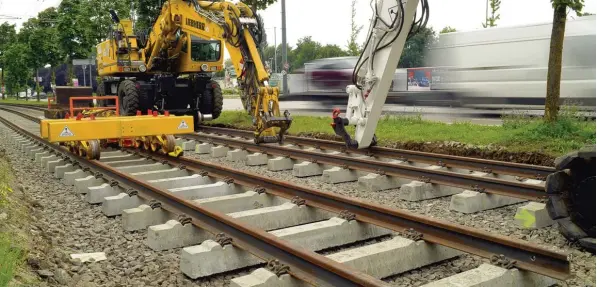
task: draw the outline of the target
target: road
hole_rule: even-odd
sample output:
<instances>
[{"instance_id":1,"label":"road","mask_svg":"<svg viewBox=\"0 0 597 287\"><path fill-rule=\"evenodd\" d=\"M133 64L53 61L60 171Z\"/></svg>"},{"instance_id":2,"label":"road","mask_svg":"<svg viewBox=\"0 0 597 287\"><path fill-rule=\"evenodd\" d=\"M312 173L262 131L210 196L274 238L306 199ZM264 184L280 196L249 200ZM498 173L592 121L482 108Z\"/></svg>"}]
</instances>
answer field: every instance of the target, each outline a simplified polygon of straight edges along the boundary
<instances>
[{"instance_id":1,"label":"road","mask_svg":"<svg viewBox=\"0 0 597 287\"><path fill-rule=\"evenodd\" d=\"M439 107L431 106L409 106L394 104L384 106L383 114L402 114L413 115L420 114L423 119L450 123L468 121L475 124L492 125L501 125L502 121L500 115L503 111L462 108ZM340 108L341 112L345 112L346 104L339 104L332 101L282 101L280 104L282 110L288 109L294 115L325 116L331 116L332 108ZM242 110L242 105L239 99L224 99L224 110ZM527 113L535 115L541 115L543 111L526 111Z\"/></svg>"}]
</instances>

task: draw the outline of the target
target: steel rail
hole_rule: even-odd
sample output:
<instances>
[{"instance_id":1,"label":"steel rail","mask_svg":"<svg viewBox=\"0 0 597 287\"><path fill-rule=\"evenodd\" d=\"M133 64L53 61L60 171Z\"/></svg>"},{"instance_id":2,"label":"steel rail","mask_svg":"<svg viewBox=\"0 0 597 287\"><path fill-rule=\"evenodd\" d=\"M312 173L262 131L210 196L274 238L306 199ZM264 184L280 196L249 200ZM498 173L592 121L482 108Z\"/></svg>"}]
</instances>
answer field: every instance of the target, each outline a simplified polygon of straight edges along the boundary
<instances>
[{"instance_id":1,"label":"steel rail","mask_svg":"<svg viewBox=\"0 0 597 287\"><path fill-rule=\"evenodd\" d=\"M467 169L486 170L491 170L491 172L523 176L532 177L540 176L545 177L556 170L552 167L490 160L425 152L374 146L368 149L357 149L348 151L355 154L380 156L397 159L400 158L434 165L440 162L449 166ZM318 146L323 149L340 150L345 150L345 145L343 142L310 138L291 136L285 136L283 141L297 145L312 146ZM230 135L248 138L252 138L252 132L247 130L202 126L199 131L210 133Z\"/></svg>"},{"instance_id":2,"label":"steel rail","mask_svg":"<svg viewBox=\"0 0 597 287\"><path fill-rule=\"evenodd\" d=\"M115 181L124 189L136 191L137 195L148 200L156 200L161 203L161 207L175 214L182 214L191 218L192 224L215 234L222 233L232 238L232 244L266 261L276 259L290 267L289 273L302 280L318 286L389 286L387 283L316 253L280 239L260 229L254 228L215 210L199 206L172 193L137 179L115 169L101 162L76 156L60 146L50 143L0 116L1 122L18 133L60 153L79 165L89 167L100 172L104 178Z\"/></svg>"},{"instance_id":3,"label":"steel rail","mask_svg":"<svg viewBox=\"0 0 597 287\"><path fill-rule=\"evenodd\" d=\"M482 177L442 170L432 170L414 166L400 165L368 159L356 158L344 155L330 154L287 147L275 144L256 145L248 141L209 135L191 134L183 137L203 141L210 139L228 145L243 148L250 151L282 156L286 156L297 159L353 169L376 173L383 173L387 175L412 179L442 185L452 186L460 188L536 201L540 201L547 198L543 186L528 184L496 178Z\"/></svg>"},{"instance_id":4,"label":"steel rail","mask_svg":"<svg viewBox=\"0 0 597 287\"><path fill-rule=\"evenodd\" d=\"M376 225L400 232L411 229L422 234L422 239L428 242L442 245L486 258L491 258L495 255L504 255L515 262L515 267L559 279L564 280L570 276L570 264L566 254L552 251L524 241L511 239L505 236L491 234L485 231L464 226L433 218L416 214L403 210L386 207L381 205L332 193L320 191L248 172L237 170L220 165L206 162L184 156L176 158L160 155L153 155L154 158L167 161L174 165L183 165L190 170L198 172L204 171L215 177L236 179L244 185L251 185L256 188L266 188L266 193L287 198L299 197L306 200L307 205L337 213L345 211L355 214L357 220Z\"/></svg>"},{"instance_id":5,"label":"steel rail","mask_svg":"<svg viewBox=\"0 0 597 287\"><path fill-rule=\"evenodd\" d=\"M1 103L0 101L0 106L11 106L28 109L40 111L44 111L48 109L40 106L39 107L37 106L22 104L3 103Z\"/></svg>"},{"instance_id":6,"label":"steel rail","mask_svg":"<svg viewBox=\"0 0 597 287\"><path fill-rule=\"evenodd\" d=\"M0 106L0 110L6 111L17 115L25 118L34 122L38 123L42 122L40 121L42 120L34 116L26 114L20 111L10 109L3 107Z\"/></svg>"}]
</instances>

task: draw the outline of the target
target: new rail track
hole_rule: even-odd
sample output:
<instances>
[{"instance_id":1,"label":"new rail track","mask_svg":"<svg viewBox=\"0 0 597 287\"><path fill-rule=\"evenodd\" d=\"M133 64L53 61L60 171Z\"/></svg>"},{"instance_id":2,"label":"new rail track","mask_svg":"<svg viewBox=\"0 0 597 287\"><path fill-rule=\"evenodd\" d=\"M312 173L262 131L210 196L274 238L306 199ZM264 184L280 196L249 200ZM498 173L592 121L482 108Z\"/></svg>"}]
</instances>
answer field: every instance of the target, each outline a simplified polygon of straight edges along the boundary
<instances>
[{"instance_id":1,"label":"new rail track","mask_svg":"<svg viewBox=\"0 0 597 287\"><path fill-rule=\"evenodd\" d=\"M556 252L519 240L513 240L503 236L490 235L486 232L407 212L324 192L229 168L185 157L175 158L154 154L147 154L137 151L140 156L172 166L176 166L207 176L223 179L228 183L233 182L271 195L288 199L297 199L305 205L337 214L343 214L346 218L382 227L402 233L416 233L416 239L452 248L493 260L499 256L505 256L514 267L559 279L566 279L570 274L570 267L566 254ZM290 273L304 281L335 286L380 286L385 283L378 279L328 259L314 252L306 250L270 234L261 229L253 227L216 210L200 206L169 191L130 175L101 161L90 161L72 154L60 146L48 143L35 134L0 116L0 122L15 131L28 141L45 148L74 164L101 173L101 177L111 184L127 191L128 195L136 195L148 201L160 202L162 208L172 213L189 217L192 224L216 234L223 233L233 239L232 244L267 261L275 259L290 267ZM26 119L39 122L38 118L27 116ZM24 113L15 112L20 116Z\"/></svg>"}]
</instances>

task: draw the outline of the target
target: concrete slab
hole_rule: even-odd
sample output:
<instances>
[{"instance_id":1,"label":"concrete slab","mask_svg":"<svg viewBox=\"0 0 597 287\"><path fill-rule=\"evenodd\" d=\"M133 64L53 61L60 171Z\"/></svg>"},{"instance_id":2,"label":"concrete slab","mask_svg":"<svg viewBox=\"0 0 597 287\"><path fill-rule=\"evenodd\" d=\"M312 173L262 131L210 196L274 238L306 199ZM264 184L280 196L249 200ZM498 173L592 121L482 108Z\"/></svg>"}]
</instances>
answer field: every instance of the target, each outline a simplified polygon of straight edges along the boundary
<instances>
[{"instance_id":1,"label":"concrete slab","mask_svg":"<svg viewBox=\"0 0 597 287\"><path fill-rule=\"evenodd\" d=\"M279 277L274 273L264 268L260 268L247 275L235 278L231 280L230 285L232 287L300 287L312 286L302 281L295 278L288 274L284 274Z\"/></svg>"},{"instance_id":2,"label":"concrete slab","mask_svg":"<svg viewBox=\"0 0 597 287\"><path fill-rule=\"evenodd\" d=\"M115 186L114 188L107 183L104 183L98 186L91 186L87 188L87 191L85 196L85 200L89 203L93 204L102 203L105 197L114 196L119 194L124 191L122 188Z\"/></svg>"},{"instance_id":3,"label":"concrete slab","mask_svg":"<svg viewBox=\"0 0 597 287\"><path fill-rule=\"evenodd\" d=\"M450 210L452 210L464 213L473 213L486 210L500 207L514 204L526 201L526 200L510 197L494 194L481 193L469 190L465 190L464 192L452 196L450 206Z\"/></svg>"},{"instance_id":4,"label":"concrete slab","mask_svg":"<svg viewBox=\"0 0 597 287\"><path fill-rule=\"evenodd\" d=\"M293 166L292 172L295 177L306 177L313 176L322 175L323 171L323 170L322 166L316 163L311 162L307 161L303 161L303 162L295 164Z\"/></svg>"},{"instance_id":5,"label":"concrete slab","mask_svg":"<svg viewBox=\"0 0 597 287\"><path fill-rule=\"evenodd\" d=\"M98 186L104 183L106 181L102 178L96 178L93 175L89 175L83 178L78 178L74 180L74 185L78 193L84 194L88 192L88 187L94 186Z\"/></svg>"},{"instance_id":6,"label":"concrete slab","mask_svg":"<svg viewBox=\"0 0 597 287\"><path fill-rule=\"evenodd\" d=\"M551 278L534 273L527 272L516 269L507 269L484 263L477 268L460 273L447 278L432 282L422 286L427 287L465 287L472 286L486 287L519 286L550 286L556 283L557 281Z\"/></svg>"},{"instance_id":7,"label":"concrete slab","mask_svg":"<svg viewBox=\"0 0 597 287\"><path fill-rule=\"evenodd\" d=\"M64 178L66 172L71 172L76 170L76 166L75 168L72 164L69 163L64 165L58 166L56 166L54 174L56 178Z\"/></svg>"},{"instance_id":8,"label":"concrete slab","mask_svg":"<svg viewBox=\"0 0 597 287\"><path fill-rule=\"evenodd\" d=\"M271 159L270 160L269 158L267 162L268 170L273 171L293 170L294 162L291 158L281 157L276 157Z\"/></svg>"},{"instance_id":9,"label":"concrete slab","mask_svg":"<svg viewBox=\"0 0 597 287\"><path fill-rule=\"evenodd\" d=\"M149 180L147 182L158 187L168 189L179 188L187 186L191 186L207 184L212 183L212 180L207 176L202 176L198 174L194 174L192 175L179 177L165 178L161 179Z\"/></svg>"},{"instance_id":10,"label":"concrete slab","mask_svg":"<svg viewBox=\"0 0 597 287\"><path fill-rule=\"evenodd\" d=\"M392 233L389 230L352 220L350 221L334 217L329 220L315 223L287 228L269 232L269 233L313 251L321 250L329 247L342 245L354 242L384 235ZM260 259L243 250L236 248L232 245L227 245L223 248L218 244L213 241L209 240L200 245L183 248L181 256L181 271L186 275L192 278L197 278L251 266L261 263ZM206 262L210 262L210 264L203 264Z\"/></svg>"},{"instance_id":11,"label":"concrete slab","mask_svg":"<svg viewBox=\"0 0 597 287\"><path fill-rule=\"evenodd\" d=\"M227 160L232 161L244 161L247 159L248 153L246 150L239 149L236 149L228 151L226 156Z\"/></svg>"},{"instance_id":12,"label":"concrete slab","mask_svg":"<svg viewBox=\"0 0 597 287\"><path fill-rule=\"evenodd\" d=\"M46 165L46 170L51 173L54 173L57 166L60 166L65 164L65 161L62 159L58 159L56 160L52 160L47 162Z\"/></svg>"},{"instance_id":13,"label":"concrete slab","mask_svg":"<svg viewBox=\"0 0 597 287\"><path fill-rule=\"evenodd\" d=\"M122 215L123 210L132 208L137 207L141 205L147 203L143 199L135 195L130 197L127 193L121 193L117 195L105 197L102 202L102 211L105 215L109 217L118 215Z\"/></svg>"},{"instance_id":14,"label":"concrete slab","mask_svg":"<svg viewBox=\"0 0 597 287\"><path fill-rule=\"evenodd\" d=\"M399 198L404 200L413 201L419 201L423 200L430 199L452 195L460 193L464 191L462 188L458 188L454 187L422 182L418 181L412 181L411 183L405 184L400 187L400 191Z\"/></svg>"},{"instance_id":15,"label":"concrete slab","mask_svg":"<svg viewBox=\"0 0 597 287\"><path fill-rule=\"evenodd\" d=\"M209 154L213 145L208 143L201 143L197 145L195 149L195 153L200 154Z\"/></svg>"},{"instance_id":16,"label":"concrete slab","mask_svg":"<svg viewBox=\"0 0 597 287\"><path fill-rule=\"evenodd\" d=\"M150 226L148 230L146 245L155 251L160 251L194 245L210 238L210 234L209 233L194 226L190 223L183 226L181 223L175 220L170 220L163 224Z\"/></svg>"},{"instance_id":17,"label":"concrete slab","mask_svg":"<svg viewBox=\"0 0 597 287\"><path fill-rule=\"evenodd\" d=\"M131 159L119 161L114 161L106 162L106 165L108 165L112 167L122 167L129 166L142 165L154 163L155 161L144 158L139 158L135 159Z\"/></svg>"},{"instance_id":18,"label":"concrete slab","mask_svg":"<svg viewBox=\"0 0 597 287\"><path fill-rule=\"evenodd\" d=\"M35 162L37 163L41 163L41 158L45 157L50 155L50 152L48 151L43 151L45 152L36 153L35 156Z\"/></svg>"},{"instance_id":19,"label":"concrete slab","mask_svg":"<svg viewBox=\"0 0 597 287\"><path fill-rule=\"evenodd\" d=\"M41 147L39 147L34 149L28 150L30 151L26 154L33 159L35 159L35 154L38 153L42 152L45 150Z\"/></svg>"},{"instance_id":20,"label":"concrete slab","mask_svg":"<svg viewBox=\"0 0 597 287\"><path fill-rule=\"evenodd\" d=\"M299 206L290 202L287 202L280 205L236 212L226 214L232 217L256 227L267 231L277 229L284 228L317 221L326 220L332 217L334 215L323 210L303 205Z\"/></svg>"},{"instance_id":21,"label":"concrete slab","mask_svg":"<svg viewBox=\"0 0 597 287\"><path fill-rule=\"evenodd\" d=\"M456 257L464 253L457 250L426 242L422 240L415 241L401 237L395 237L390 240L351 249L328 255L326 257L379 279L411 270L448 259Z\"/></svg>"},{"instance_id":22,"label":"concrete slab","mask_svg":"<svg viewBox=\"0 0 597 287\"><path fill-rule=\"evenodd\" d=\"M124 209L122 212L122 222L124 230L129 231L141 230L153 225L157 225L166 222L171 219L172 219L169 213L161 208L157 208L153 209L147 204L143 204L137 207L128 209Z\"/></svg>"},{"instance_id":23,"label":"concrete slab","mask_svg":"<svg viewBox=\"0 0 597 287\"><path fill-rule=\"evenodd\" d=\"M176 177L181 177L191 175L191 173L187 170L176 168L171 168L171 169L148 171L131 173L130 175L144 180L153 180L169 178Z\"/></svg>"},{"instance_id":24,"label":"concrete slab","mask_svg":"<svg viewBox=\"0 0 597 287\"><path fill-rule=\"evenodd\" d=\"M145 171L149 171L164 170L172 168L170 165L166 164L159 163L155 162L157 163L142 165L141 165L121 167L115 168L120 171L129 173L133 173Z\"/></svg>"},{"instance_id":25,"label":"concrete slab","mask_svg":"<svg viewBox=\"0 0 597 287\"><path fill-rule=\"evenodd\" d=\"M75 185L75 180L80 178L84 178L92 174L88 173L90 172L85 172L81 169L75 169L77 170L65 172L64 175L65 183L69 185Z\"/></svg>"},{"instance_id":26,"label":"concrete slab","mask_svg":"<svg viewBox=\"0 0 597 287\"><path fill-rule=\"evenodd\" d=\"M524 206L518 207L517 211L515 215L515 220L519 227L526 229L535 229L550 226L556 222L551 219L546 208L546 204L537 202L530 202Z\"/></svg>"},{"instance_id":27,"label":"concrete slab","mask_svg":"<svg viewBox=\"0 0 597 287\"><path fill-rule=\"evenodd\" d=\"M198 245L186 247L182 249L180 263L180 269L182 273L191 278L194 279L224 272L234 270L248 266L256 265L262 263L263 261L249 253L230 244L223 246L213 240L207 240Z\"/></svg>"},{"instance_id":28,"label":"concrete slab","mask_svg":"<svg viewBox=\"0 0 597 287\"><path fill-rule=\"evenodd\" d=\"M193 200L210 197L228 195L238 193L235 188L233 184L227 184L224 182L215 182L217 183L191 186L169 189L169 191L188 200Z\"/></svg>"},{"instance_id":29,"label":"concrete slab","mask_svg":"<svg viewBox=\"0 0 597 287\"><path fill-rule=\"evenodd\" d=\"M253 191L246 191L246 192L237 194L227 195L194 200L194 203L225 213L230 213L258 208L267 207L281 204L288 201L284 199L264 193L260 194Z\"/></svg>"},{"instance_id":30,"label":"concrete slab","mask_svg":"<svg viewBox=\"0 0 597 287\"><path fill-rule=\"evenodd\" d=\"M322 171L322 181L329 183L340 183L357 181L359 175L357 171L344 168L340 167L333 167Z\"/></svg>"},{"instance_id":31,"label":"concrete slab","mask_svg":"<svg viewBox=\"0 0 597 287\"><path fill-rule=\"evenodd\" d=\"M197 144L196 141L192 140L185 140L187 141L183 141L180 145L184 152L185 151L194 151Z\"/></svg>"},{"instance_id":32,"label":"concrete slab","mask_svg":"<svg viewBox=\"0 0 597 287\"><path fill-rule=\"evenodd\" d=\"M37 149L40 147L36 144L32 143L25 145L22 146L21 151L27 154L28 154L30 150Z\"/></svg>"},{"instance_id":33,"label":"concrete slab","mask_svg":"<svg viewBox=\"0 0 597 287\"><path fill-rule=\"evenodd\" d=\"M399 188L401 185L406 184L412 181L407 179L400 178L387 176L374 173L370 173L365 176L359 177L358 180L358 186L361 190L368 191L378 191L390 189Z\"/></svg>"},{"instance_id":34,"label":"concrete slab","mask_svg":"<svg viewBox=\"0 0 597 287\"><path fill-rule=\"evenodd\" d=\"M255 166L266 165L268 161L269 158L267 154L259 153L255 153L247 155L246 164L246 165L251 166Z\"/></svg>"},{"instance_id":35,"label":"concrete slab","mask_svg":"<svg viewBox=\"0 0 597 287\"><path fill-rule=\"evenodd\" d=\"M390 230L354 220L349 221L336 217L329 219L329 220L286 228L269 232L271 234L299 245L313 251L319 251L330 247L343 245L381 236L391 234Z\"/></svg>"},{"instance_id":36,"label":"concrete slab","mask_svg":"<svg viewBox=\"0 0 597 287\"><path fill-rule=\"evenodd\" d=\"M50 161L54 161L60 159L55 155L51 155L47 156L41 157L40 162L42 168L47 168L47 162Z\"/></svg>"},{"instance_id":37,"label":"concrete slab","mask_svg":"<svg viewBox=\"0 0 597 287\"><path fill-rule=\"evenodd\" d=\"M216 158L226 157L229 150L230 150L229 147L225 146L214 146L216 147L212 147L210 153L211 157Z\"/></svg>"}]
</instances>

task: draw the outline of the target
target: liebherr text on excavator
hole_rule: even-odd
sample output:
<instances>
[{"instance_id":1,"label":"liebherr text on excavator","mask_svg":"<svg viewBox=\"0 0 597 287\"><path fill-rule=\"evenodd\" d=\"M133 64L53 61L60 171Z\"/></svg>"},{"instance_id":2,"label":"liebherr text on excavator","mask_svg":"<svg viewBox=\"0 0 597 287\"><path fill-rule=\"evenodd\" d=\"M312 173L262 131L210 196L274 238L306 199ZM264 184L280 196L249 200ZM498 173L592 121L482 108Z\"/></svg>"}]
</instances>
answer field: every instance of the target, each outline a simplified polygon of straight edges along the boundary
<instances>
[{"instance_id":1,"label":"liebherr text on excavator","mask_svg":"<svg viewBox=\"0 0 597 287\"><path fill-rule=\"evenodd\" d=\"M133 21L120 18L111 10L112 18L115 24L107 40L97 45L97 61L98 73L101 79L98 90L98 95L117 95L121 102L121 115L130 116L148 111L168 112L174 115L193 115L195 127L204 121L219 117L223 104L222 92L218 83L211 78L212 73L223 69L223 47L228 50L237 75L243 106L252 117L255 128L255 142L281 142L286 131L290 127L292 120L287 110L281 114L278 102L279 89L268 85L269 76L259 54L259 47L264 43L265 35L261 18L245 4L239 3L186 0L168 0L163 6L149 33L133 34Z\"/></svg>"}]
</instances>

